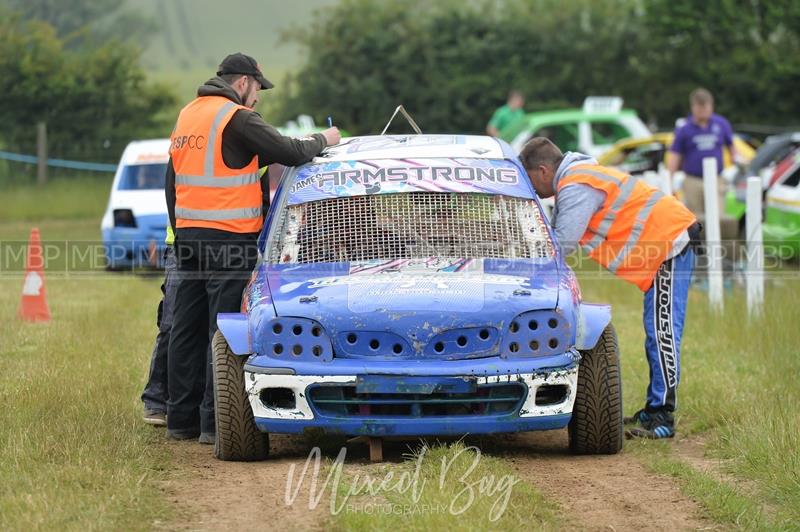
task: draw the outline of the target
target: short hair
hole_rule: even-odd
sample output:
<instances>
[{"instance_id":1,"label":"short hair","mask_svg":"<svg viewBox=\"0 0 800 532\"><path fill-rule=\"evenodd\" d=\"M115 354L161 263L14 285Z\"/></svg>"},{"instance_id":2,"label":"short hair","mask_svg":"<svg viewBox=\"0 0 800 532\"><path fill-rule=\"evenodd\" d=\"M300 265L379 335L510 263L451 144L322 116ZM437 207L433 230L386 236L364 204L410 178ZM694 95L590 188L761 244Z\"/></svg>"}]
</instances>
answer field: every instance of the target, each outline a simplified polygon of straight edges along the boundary
<instances>
[{"instance_id":1,"label":"short hair","mask_svg":"<svg viewBox=\"0 0 800 532\"><path fill-rule=\"evenodd\" d=\"M521 150L520 157L524 168L527 170L536 168L541 165L557 168L563 158L563 152L551 141L545 137L534 137L525 144Z\"/></svg>"},{"instance_id":2,"label":"short hair","mask_svg":"<svg viewBox=\"0 0 800 532\"><path fill-rule=\"evenodd\" d=\"M714 102L712 94L707 89L703 88L695 88L690 94L689 101L690 99L690 104L706 105L711 104Z\"/></svg>"},{"instance_id":3,"label":"short hair","mask_svg":"<svg viewBox=\"0 0 800 532\"><path fill-rule=\"evenodd\" d=\"M231 74L225 74L219 75L220 78L228 84L231 85L240 78L242 77L246 77L248 75L244 74L233 73Z\"/></svg>"},{"instance_id":4,"label":"short hair","mask_svg":"<svg viewBox=\"0 0 800 532\"><path fill-rule=\"evenodd\" d=\"M515 97L520 97L518 98L524 99L524 95L521 90L516 89L512 89L509 93L508 96L508 100L510 100Z\"/></svg>"}]
</instances>

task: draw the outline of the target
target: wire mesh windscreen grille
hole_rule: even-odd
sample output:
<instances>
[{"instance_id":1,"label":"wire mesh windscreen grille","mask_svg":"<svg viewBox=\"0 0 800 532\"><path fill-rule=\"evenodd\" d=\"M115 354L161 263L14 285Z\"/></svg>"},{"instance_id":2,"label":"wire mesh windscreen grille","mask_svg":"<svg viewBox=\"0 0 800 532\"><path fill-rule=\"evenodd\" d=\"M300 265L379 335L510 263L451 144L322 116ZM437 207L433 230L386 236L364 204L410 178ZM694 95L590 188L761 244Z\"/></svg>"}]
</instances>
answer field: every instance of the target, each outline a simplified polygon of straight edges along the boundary
<instances>
[{"instance_id":1,"label":"wire mesh windscreen grille","mask_svg":"<svg viewBox=\"0 0 800 532\"><path fill-rule=\"evenodd\" d=\"M415 192L344 197L292 205L283 212L269 256L271 263L306 263L409 259L433 257L483 258L551 258L554 252L543 218L534 201L504 196L474 193L437 193Z\"/></svg>"}]
</instances>

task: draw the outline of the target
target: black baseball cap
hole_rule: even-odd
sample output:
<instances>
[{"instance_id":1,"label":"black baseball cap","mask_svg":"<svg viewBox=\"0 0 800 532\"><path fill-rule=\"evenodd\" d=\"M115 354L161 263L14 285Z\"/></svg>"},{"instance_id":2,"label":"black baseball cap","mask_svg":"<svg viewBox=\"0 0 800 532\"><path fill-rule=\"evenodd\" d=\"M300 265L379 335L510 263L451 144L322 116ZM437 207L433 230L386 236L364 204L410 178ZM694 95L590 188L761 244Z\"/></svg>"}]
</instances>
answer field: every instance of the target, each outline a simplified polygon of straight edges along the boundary
<instances>
[{"instance_id":1,"label":"black baseball cap","mask_svg":"<svg viewBox=\"0 0 800 532\"><path fill-rule=\"evenodd\" d=\"M230 74L240 74L253 76L261 85L261 90L274 88L273 84L263 76L259 66L255 59L243 53L234 53L225 57L219 66L218 76Z\"/></svg>"}]
</instances>

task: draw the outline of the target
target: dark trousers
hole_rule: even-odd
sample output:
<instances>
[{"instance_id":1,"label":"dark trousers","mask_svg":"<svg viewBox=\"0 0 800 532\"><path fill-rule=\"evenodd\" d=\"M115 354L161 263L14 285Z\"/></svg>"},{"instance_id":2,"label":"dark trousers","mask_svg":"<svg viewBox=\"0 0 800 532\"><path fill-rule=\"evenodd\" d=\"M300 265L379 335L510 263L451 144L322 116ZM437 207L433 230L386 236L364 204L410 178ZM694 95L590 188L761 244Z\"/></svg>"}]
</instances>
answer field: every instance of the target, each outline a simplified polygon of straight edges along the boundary
<instances>
[{"instance_id":1,"label":"dark trousers","mask_svg":"<svg viewBox=\"0 0 800 532\"><path fill-rule=\"evenodd\" d=\"M168 430L187 434L215 432L213 385L213 374L211 364L210 341L217 329L216 320L217 313L240 312L242 295L257 261L257 234L237 234L214 230L189 228L177 230L175 245L179 281L176 293L173 320L168 353L168 393L167 414Z\"/></svg>"},{"instance_id":2,"label":"dark trousers","mask_svg":"<svg viewBox=\"0 0 800 532\"><path fill-rule=\"evenodd\" d=\"M166 413L168 396L167 381L168 376L167 367L168 347L169 343L175 297L177 288L176 261L173 246L166 246L164 253L165 275L161 287L162 299L158 306L157 317L158 331L152 351L148 380L141 396L145 409Z\"/></svg>"}]
</instances>

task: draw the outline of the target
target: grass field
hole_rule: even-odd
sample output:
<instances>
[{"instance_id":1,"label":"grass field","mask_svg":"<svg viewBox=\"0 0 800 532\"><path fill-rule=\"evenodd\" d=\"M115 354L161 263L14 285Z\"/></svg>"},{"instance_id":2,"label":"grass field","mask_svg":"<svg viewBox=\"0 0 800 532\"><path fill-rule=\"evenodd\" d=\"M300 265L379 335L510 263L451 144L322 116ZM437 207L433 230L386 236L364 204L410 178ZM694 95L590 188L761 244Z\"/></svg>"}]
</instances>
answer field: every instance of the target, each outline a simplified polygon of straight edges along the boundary
<instances>
[{"instance_id":1,"label":"grass field","mask_svg":"<svg viewBox=\"0 0 800 532\"><path fill-rule=\"evenodd\" d=\"M768 502L779 509L771 525L782 526L800 522L800 390L795 377L800 369L797 346L800 339L797 317L800 313L800 278L779 279L767 285L765 317L748 322L743 289L734 290L726 294L726 309L722 316L708 310L706 293L691 291L682 354L682 367L678 423L678 431L707 439L712 456L722 459L732 477L752 480L757 492L755 500ZM641 324L641 300L635 290L607 280L600 279L582 283L585 300L612 301L615 323L622 348L624 404L629 414L643 405L648 372L643 353L644 336ZM710 478L693 470L691 475L683 475L687 492L709 496L709 491L696 489ZM668 460L670 453L669 443L663 450L661 442L642 442L638 451L651 452L664 451ZM706 503L713 512L721 511L727 497L708 498ZM735 485L722 484L718 490L742 494ZM653 468L663 473L671 469L662 461L653 463Z\"/></svg>"},{"instance_id":2,"label":"grass field","mask_svg":"<svg viewBox=\"0 0 800 532\"><path fill-rule=\"evenodd\" d=\"M5 238L12 238L17 230L13 228L15 223L24 224L46 220L78 220L84 222L91 220L95 221L99 231L100 220L108 201L113 175L108 174L100 177L64 178L51 180L43 189L25 184L5 186L0 189L3 199L3 207L0 211L0 223L5 223L0 229L6 233ZM0 238L5 237L0 232Z\"/></svg>"},{"instance_id":3,"label":"grass field","mask_svg":"<svg viewBox=\"0 0 800 532\"><path fill-rule=\"evenodd\" d=\"M66 529L70 530L151 529L153 522L170 514L155 485L169 464L154 432L139 422L141 407L138 397L146 372L149 348L155 334L154 309L160 295L158 278L99 274L86 278L65 278L57 264L46 286L53 321L48 324L28 324L16 320L22 283L20 271L0 273L0 400L4 406L0 414L0 530ZM21 188L2 192L11 200L0 216L0 242L26 240L34 219L45 240L99 240L99 220L107 200L107 183L92 178L52 183L42 190Z\"/></svg>"},{"instance_id":4,"label":"grass field","mask_svg":"<svg viewBox=\"0 0 800 532\"><path fill-rule=\"evenodd\" d=\"M158 434L140 422L140 395L155 329L154 312L160 293L158 278L97 272L87 277L50 276L47 287L53 320L50 324L23 324L15 318L22 282L19 272L0 275L0 399L5 406L0 412L0 529L149 529L171 518L173 511L161 495L160 482L175 474L175 467ZM742 289L735 288L726 295L726 311L720 316L709 311L704 292L692 291L683 348L683 369L678 422L679 433L704 441L708 455L723 465L722 478L696 468L684 459L672 442L629 442L624 451L644 461L654 472L670 476L722 528L767 529L797 529L800 518L800 391L795 377L800 372L798 316L800 312L800 276L782 276L769 282L765 318L748 321ZM13 211L0 214L0 241L26 239L34 216L44 239L98 239L100 214L106 200L104 185L90 179L36 191L20 189L13 192ZM584 300L611 302L622 351L625 410L629 413L641 407L648 375L643 350L640 292L607 276L584 270L581 274ZM559 508L541 496L536 487L521 480L515 487L500 525L504 529L554 528L562 524ZM332 517L328 525L339 530L396 529L391 517L344 513ZM405 524L416 530L457 526L454 518L435 514L416 516ZM440 458L453 458L464 446L457 444L429 450L421 474L432 474ZM487 456L476 473L512 474L503 456ZM483 505L464 517L476 530L493 528L485 519L489 506ZM455 494L432 489L422 494L421 504L436 504ZM413 455L405 463L385 465L399 473L414 463ZM405 504L408 495L396 494L391 502Z\"/></svg>"}]
</instances>

